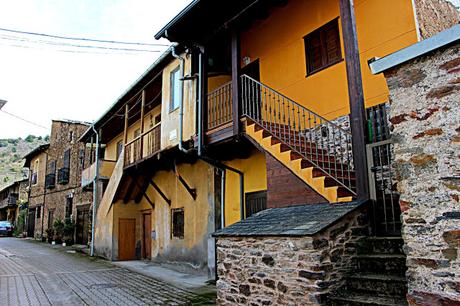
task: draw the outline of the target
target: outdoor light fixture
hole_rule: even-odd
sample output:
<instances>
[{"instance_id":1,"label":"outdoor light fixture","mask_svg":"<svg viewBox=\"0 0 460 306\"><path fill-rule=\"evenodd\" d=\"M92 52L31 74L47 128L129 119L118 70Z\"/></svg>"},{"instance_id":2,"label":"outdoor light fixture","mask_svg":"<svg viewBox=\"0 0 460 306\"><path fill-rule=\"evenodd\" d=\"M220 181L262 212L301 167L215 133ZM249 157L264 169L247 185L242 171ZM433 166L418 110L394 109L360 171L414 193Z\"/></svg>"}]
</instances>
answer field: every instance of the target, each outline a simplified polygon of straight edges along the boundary
<instances>
[{"instance_id":1,"label":"outdoor light fixture","mask_svg":"<svg viewBox=\"0 0 460 306\"><path fill-rule=\"evenodd\" d=\"M0 98L0 111L2 108L7 102L6 100L1 100Z\"/></svg>"}]
</instances>

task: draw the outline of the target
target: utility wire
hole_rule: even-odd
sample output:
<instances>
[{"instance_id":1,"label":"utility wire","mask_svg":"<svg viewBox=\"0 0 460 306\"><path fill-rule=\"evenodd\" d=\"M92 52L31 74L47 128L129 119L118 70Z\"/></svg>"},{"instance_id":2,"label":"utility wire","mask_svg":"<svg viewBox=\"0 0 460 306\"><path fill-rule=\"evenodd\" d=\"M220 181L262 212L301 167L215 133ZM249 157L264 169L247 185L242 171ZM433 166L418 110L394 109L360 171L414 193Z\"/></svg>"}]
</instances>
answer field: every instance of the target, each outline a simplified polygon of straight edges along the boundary
<instances>
[{"instance_id":1,"label":"utility wire","mask_svg":"<svg viewBox=\"0 0 460 306\"><path fill-rule=\"evenodd\" d=\"M145 46L158 46L169 47L169 45L167 44L152 43L132 42L120 41L108 40L104 40L85 38L77 37L61 36L49 34L40 33L23 31L3 28L0 28L0 31L15 33L22 34L39 36L46 37L61 39L72 40L77 40L93 42L111 43L118 44L134 45Z\"/></svg>"},{"instance_id":2,"label":"utility wire","mask_svg":"<svg viewBox=\"0 0 460 306\"><path fill-rule=\"evenodd\" d=\"M153 52L151 53L162 52L159 50L138 49L130 48L125 48L111 47L84 45L68 43L57 42L47 41L33 41L26 38L13 37L9 37L1 35L0 34L0 39L12 41L16 41L28 43L42 44L46 44L55 46L68 47L86 48L95 49L99 49L119 51L145 52Z\"/></svg>"},{"instance_id":3,"label":"utility wire","mask_svg":"<svg viewBox=\"0 0 460 306\"><path fill-rule=\"evenodd\" d=\"M36 126L44 129L48 130L48 128L44 126L21 117L10 113L4 110L0 110L0 112L2 112L15 118L23 121Z\"/></svg>"}]
</instances>

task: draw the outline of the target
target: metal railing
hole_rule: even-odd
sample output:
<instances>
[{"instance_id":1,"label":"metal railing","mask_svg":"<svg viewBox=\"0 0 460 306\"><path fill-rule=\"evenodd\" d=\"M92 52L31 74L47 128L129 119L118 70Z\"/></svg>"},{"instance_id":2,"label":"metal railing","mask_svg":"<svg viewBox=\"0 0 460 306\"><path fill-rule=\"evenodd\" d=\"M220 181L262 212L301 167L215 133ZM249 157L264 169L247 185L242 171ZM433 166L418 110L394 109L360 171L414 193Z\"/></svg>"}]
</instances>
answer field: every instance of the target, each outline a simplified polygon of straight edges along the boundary
<instances>
[{"instance_id":1,"label":"metal railing","mask_svg":"<svg viewBox=\"0 0 460 306\"><path fill-rule=\"evenodd\" d=\"M208 130L211 130L226 124L232 122L232 83L228 82L209 93L208 93L207 97L208 123Z\"/></svg>"},{"instance_id":2,"label":"metal railing","mask_svg":"<svg viewBox=\"0 0 460 306\"><path fill-rule=\"evenodd\" d=\"M386 140L366 145L369 178L370 196L373 201L373 208L371 216L372 225L372 229L375 235L400 235L401 226L401 222L400 218L401 212L399 204L399 194L396 189L396 182L393 180L394 176L394 170L392 166L394 159L393 145L391 140Z\"/></svg>"},{"instance_id":3,"label":"metal railing","mask_svg":"<svg viewBox=\"0 0 460 306\"><path fill-rule=\"evenodd\" d=\"M158 152L161 148L161 124L159 123L137 137L130 141L125 145L124 156L124 167L128 166L148 157Z\"/></svg>"},{"instance_id":4,"label":"metal railing","mask_svg":"<svg viewBox=\"0 0 460 306\"><path fill-rule=\"evenodd\" d=\"M241 75L241 90L243 115L249 118L268 131L272 135L306 160L353 194L356 194L355 177L352 150L352 136L350 132L320 116L273 89L257 81L246 75Z\"/></svg>"}]
</instances>

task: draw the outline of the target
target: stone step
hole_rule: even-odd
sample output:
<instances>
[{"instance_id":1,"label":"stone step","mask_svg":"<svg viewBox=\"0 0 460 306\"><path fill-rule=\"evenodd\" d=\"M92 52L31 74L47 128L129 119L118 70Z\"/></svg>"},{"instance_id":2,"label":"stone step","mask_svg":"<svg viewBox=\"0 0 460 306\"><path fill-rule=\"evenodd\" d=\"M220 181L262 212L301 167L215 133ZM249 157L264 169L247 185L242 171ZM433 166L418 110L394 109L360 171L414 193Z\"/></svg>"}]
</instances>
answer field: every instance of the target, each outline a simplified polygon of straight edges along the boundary
<instances>
[{"instance_id":1,"label":"stone step","mask_svg":"<svg viewBox=\"0 0 460 306\"><path fill-rule=\"evenodd\" d=\"M391 274L362 273L361 273L357 273L347 277L346 284L347 291L352 292L356 292L360 293L387 296L394 296L404 298L407 292L407 288L406 281L405 277L400 276Z\"/></svg>"},{"instance_id":2,"label":"stone step","mask_svg":"<svg viewBox=\"0 0 460 306\"><path fill-rule=\"evenodd\" d=\"M382 296L378 296L374 294L361 294L353 292L346 292L346 293L334 295L330 296L328 305L333 306L372 306L403 306L408 305L407 301L403 298L395 297Z\"/></svg>"},{"instance_id":3,"label":"stone step","mask_svg":"<svg viewBox=\"0 0 460 306\"><path fill-rule=\"evenodd\" d=\"M400 237L368 237L361 240L358 244L357 250L359 254L399 254L404 255L403 248L404 240Z\"/></svg>"},{"instance_id":4,"label":"stone step","mask_svg":"<svg viewBox=\"0 0 460 306\"><path fill-rule=\"evenodd\" d=\"M372 254L370 255L358 255L355 260L356 260L358 270L362 273L375 273L392 274L400 276L404 276L407 269L406 264L406 259L405 255L397 254Z\"/></svg>"}]
</instances>

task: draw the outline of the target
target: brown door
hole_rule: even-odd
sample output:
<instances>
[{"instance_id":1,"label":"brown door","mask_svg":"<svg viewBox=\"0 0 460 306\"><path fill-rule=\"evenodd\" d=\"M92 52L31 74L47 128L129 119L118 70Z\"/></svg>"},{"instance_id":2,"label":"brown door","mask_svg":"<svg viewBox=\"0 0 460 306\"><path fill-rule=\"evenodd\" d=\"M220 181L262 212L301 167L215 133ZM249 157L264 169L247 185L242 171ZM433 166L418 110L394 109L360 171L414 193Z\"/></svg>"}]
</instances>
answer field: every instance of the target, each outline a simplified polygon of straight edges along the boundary
<instances>
[{"instance_id":1,"label":"brown door","mask_svg":"<svg viewBox=\"0 0 460 306\"><path fill-rule=\"evenodd\" d=\"M131 260L135 259L135 223L136 223L135 219L128 219L120 218L119 221L118 247L118 260Z\"/></svg>"},{"instance_id":2,"label":"brown door","mask_svg":"<svg viewBox=\"0 0 460 306\"><path fill-rule=\"evenodd\" d=\"M77 213L76 232L76 243L79 244L84 245L88 244L89 236L90 223L90 219L89 210L87 209L77 209Z\"/></svg>"},{"instance_id":3,"label":"brown door","mask_svg":"<svg viewBox=\"0 0 460 306\"><path fill-rule=\"evenodd\" d=\"M151 259L151 249L152 245L151 234L151 214L144 214L143 217L143 258L147 259Z\"/></svg>"}]
</instances>

